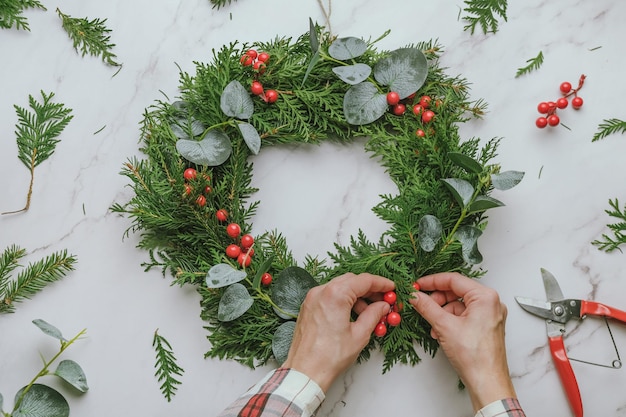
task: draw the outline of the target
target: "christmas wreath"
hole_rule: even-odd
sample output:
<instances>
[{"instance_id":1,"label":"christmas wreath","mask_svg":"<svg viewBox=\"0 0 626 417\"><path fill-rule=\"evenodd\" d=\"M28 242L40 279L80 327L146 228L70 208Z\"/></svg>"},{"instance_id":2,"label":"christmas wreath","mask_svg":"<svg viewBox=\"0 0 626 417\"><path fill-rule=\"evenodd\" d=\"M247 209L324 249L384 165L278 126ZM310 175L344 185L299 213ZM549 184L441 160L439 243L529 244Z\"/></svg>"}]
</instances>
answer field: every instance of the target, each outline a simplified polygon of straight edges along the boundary
<instances>
[{"instance_id":1,"label":"christmas wreath","mask_svg":"<svg viewBox=\"0 0 626 417\"><path fill-rule=\"evenodd\" d=\"M397 314L385 334L374 335L358 359L367 360L373 348L384 352L384 372L399 362L413 365L419 362L418 345L429 354L434 354L438 344L430 337L428 325L413 309L404 308L417 278L429 273L454 270L476 278L484 272L475 266L483 260L476 243L487 223L484 211L504 204L489 195L494 190L514 187L524 176L520 171L503 171L493 162L499 140L460 139L458 124L483 114L484 102L469 99L467 80L446 75L438 61L443 49L432 40L389 51L377 51L375 45L382 38L366 41L355 37L336 38L311 22L309 32L296 39L288 38L240 45L237 41L214 52L210 63L195 63L195 75L180 72L180 98L157 102L145 111L141 129L143 159L129 158L121 173L130 179L133 195L129 201L111 208L133 219L127 233L139 233L139 247L149 252L146 270L157 267L173 279L172 285L194 285L201 296L201 313L211 346L205 356L236 360L251 367L286 358L299 308L308 290L341 274L367 272L392 278L397 286L391 309ZM331 140L348 143L357 137L367 137L366 151L379 158L399 190L396 195L384 195L372 211L390 226L378 241L370 241L362 231L324 260L311 255L298 265L280 231L268 231L254 237L250 234L253 216L260 202L250 200L256 190L251 185L253 167L248 157L270 146Z\"/></svg>"}]
</instances>

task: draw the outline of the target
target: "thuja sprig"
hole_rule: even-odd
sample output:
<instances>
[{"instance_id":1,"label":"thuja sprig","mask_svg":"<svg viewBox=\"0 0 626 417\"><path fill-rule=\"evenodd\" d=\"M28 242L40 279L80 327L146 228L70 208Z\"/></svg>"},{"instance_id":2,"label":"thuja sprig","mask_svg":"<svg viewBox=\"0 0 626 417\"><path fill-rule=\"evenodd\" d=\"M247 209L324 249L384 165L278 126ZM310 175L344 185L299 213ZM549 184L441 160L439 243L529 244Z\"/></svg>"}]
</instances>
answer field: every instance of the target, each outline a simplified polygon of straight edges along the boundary
<instances>
[{"instance_id":1,"label":"thuja sprig","mask_svg":"<svg viewBox=\"0 0 626 417\"><path fill-rule=\"evenodd\" d=\"M45 334L59 340L60 344L58 352L48 360L42 356L43 365L41 369L31 380L28 384L19 390L15 397L14 407L11 412L3 412L2 395L0 395L0 415L7 417L27 416L36 417L44 417L49 416L68 417L70 410L68 402L60 392L46 385L37 382L41 378L47 376L55 376L63 380L80 393L85 393L89 390L85 374L79 364L72 360L61 360L55 370L51 371L52 366L69 347L86 333L85 328L69 340L63 337L62 333L59 329L43 320L37 319L32 322Z\"/></svg>"},{"instance_id":2,"label":"thuja sprig","mask_svg":"<svg viewBox=\"0 0 626 417\"><path fill-rule=\"evenodd\" d=\"M613 233L613 237L606 234L602 234L602 239L595 240L591 243L599 247L599 249L607 252L611 252L615 250L621 250L620 246L626 243L626 206L622 209L617 198L614 200L609 200L609 205L613 208L605 210L608 215L617 220L617 223L608 224L607 226Z\"/></svg>"},{"instance_id":3,"label":"thuja sprig","mask_svg":"<svg viewBox=\"0 0 626 417\"><path fill-rule=\"evenodd\" d=\"M14 304L30 298L42 290L49 284L60 280L69 272L73 270L77 259L72 255L68 255L65 250L53 254L30 264L20 271L15 279L11 279L11 274L19 265L19 261L26 255L26 251L16 245L12 245L4 250L0 257L0 313L11 313L15 311Z\"/></svg>"},{"instance_id":4,"label":"thuja sprig","mask_svg":"<svg viewBox=\"0 0 626 417\"><path fill-rule=\"evenodd\" d=\"M499 23L498 16L507 22L507 0L465 0L465 7L463 11L468 14L462 19L469 23L463 28L470 31L473 35L478 25L484 34L497 32Z\"/></svg>"},{"instance_id":5,"label":"thuja sprig","mask_svg":"<svg viewBox=\"0 0 626 417\"><path fill-rule=\"evenodd\" d=\"M43 4L36 0L0 0L0 28L10 29L10 28L14 27L19 30L31 31L27 20L22 14L26 9L35 8L43 10L47 10Z\"/></svg>"},{"instance_id":6,"label":"thuja sprig","mask_svg":"<svg viewBox=\"0 0 626 417\"><path fill-rule=\"evenodd\" d=\"M213 8L217 8L218 9L227 5L228 4L229 4L237 0L210 0L210 1L213 6Z\"/></svg>"},{"instance_id":7,"label":"thuja sprig","mask_svg":"<svg viewBox=\"0 0 626 417\"><path fill-rule=\"evenodd\" d=\"M1 213L4 214L12 214L26 211L30 208L34 179L34 171L37 166L47 159L54 153L59 136L74 116L70 114L72 110L59 103L52 103L53 93L47 94L41 91L43 102L39 102L29 94L29 106L33 111L14 105L18 118L18 123L16 127L16 131L18 150L18 158L30 172L30 182L25 206L19 210Z\"/></svg>"},{"instance_id":8,"label":"thuja sprig","mask_svg":"<svg viewBox=\"0 0 626 417\"><path fill-rule=\"evenodd\" d=\"M593 135L592 142L600 140L612 134L619 133L626 133L626 121L614 118L602 120L604 121L599 124L597 132Z\"/></svg>"},{"instance_id":9,"label":"thuja sprig","mask_svg":"<svg viewBox=\"0 0 626 417\"><path fill-rule=\"evenodd\" d=\"M111 30L105 26L107 19L101 19L75 18L63 13L57 8L57 13L62 20L62 26L70 38L73 42L73 46L76 51L82 54L83 57L88 54L101 57L102 61L111 66L121 66L121 64L115 61L116 55L111 51L115 44L110 43L110 34Z\"/></svg>"},{"instance_id":10,"label":"thuja sprig","mask_svg":"<svg viewBox=\"0 0 626 417\"><path fill-rule=\"evenodd\" d=\"M169 403L175 394L181 382L175 376L182 376L184 371L181 367L177 365L173 350L169 342L164 337L159 334L157 329L155 331L152 346L154 347L156 354L156 362L155 367L157 370L155 374L159 382L163 382L160 387L162 393Z\"/></svg>"},{"instance_id":11,"label":"thuja sprig","mask_svg":"<svg viewBox=\"0 0 626 417\"><path fill-rule=\"evenodd\" d=\"M527 65L523 67L518 68L515 76L516 78L522 75L524 75L532 71L539 69L543 63L544 57L541 50L537 56L526 61Z\"/></svg>"}]
</instances>

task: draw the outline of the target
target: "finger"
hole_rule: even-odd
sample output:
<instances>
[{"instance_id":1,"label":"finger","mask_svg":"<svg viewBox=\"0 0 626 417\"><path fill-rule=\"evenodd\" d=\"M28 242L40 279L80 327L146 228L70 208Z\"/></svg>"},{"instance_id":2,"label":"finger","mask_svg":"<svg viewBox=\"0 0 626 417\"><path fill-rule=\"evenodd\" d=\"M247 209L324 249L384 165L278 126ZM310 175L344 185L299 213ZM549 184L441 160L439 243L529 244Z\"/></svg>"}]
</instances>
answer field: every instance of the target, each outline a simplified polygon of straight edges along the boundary
<instances>
[{"instance_id":1,"label":"finger","mask_svg":"<svg viewBox=\"0 0 626 417\"><path fill-rule=\"evenodd\" d=\"M423 317L430 323L433 328L439 327L443 322L449 319L449 313L444 310L439 304L428 295L421 292L413 293L414 297L409 300L409 301L417 311Z\"/></svg>"},{"instance_id":2,"label":"finger","mask_svg":"<svg viewBox=\"0 0 626 417\"><path fill-rule=\"evenodd\" d=\"M465 304L457 300L454 301L449 303L444 306L443 305L443 310L447 312L456 316L460 316L466 309L466 308Z\"/></svg>"},{"instance_id":3,"label":"finger","mask_svg":"<svg viewBox=\"0 0 626 417\"><path fill-rule=\"evenodd\" d=\"M358 275L350 274L345 274L330 281L330 284L336 283L334 284L343 290L349 290L355 295L355 299L368 296L377 293L382 293L393 290L395 286L394 282L384 277L367 273L363 273Z\"/></svg>"},{"instance_id":4,"label":"finger","mask_svg":"<svg viewBox=\"0 0 626 417\"><path fill-rule=\"evenodd\" d=\"M359 298L355 303L353 309L354 312L358 315L362 313L368 306L369 305L366 301L361 298Z\"/></svg>"},{"instance_id":5,"label":"finger","mask_svg":"<svg viewBox=\"0 0 626 417\"><path fill-rule=\"evenodd\" d=\"M445 272L441 273L425 276L417 280L421 289L427 291L449 291L453 293L456 298L463 298L467 292L483 287L482 285L474 280L454 272Z\"/></svg>"},{"instance_id":6,"label":"finger","mask_svg":"<svg viewBox=\"0 0 626 417\"><path fill-rule=\"evenodd\" d=\"M364 342L363 347L369 339L371 334L376 326L389 311L389 304L383 301L378 301L367 306L359 315L356 321L352 324L354 333Z\"/></svg>"}]
</instances>

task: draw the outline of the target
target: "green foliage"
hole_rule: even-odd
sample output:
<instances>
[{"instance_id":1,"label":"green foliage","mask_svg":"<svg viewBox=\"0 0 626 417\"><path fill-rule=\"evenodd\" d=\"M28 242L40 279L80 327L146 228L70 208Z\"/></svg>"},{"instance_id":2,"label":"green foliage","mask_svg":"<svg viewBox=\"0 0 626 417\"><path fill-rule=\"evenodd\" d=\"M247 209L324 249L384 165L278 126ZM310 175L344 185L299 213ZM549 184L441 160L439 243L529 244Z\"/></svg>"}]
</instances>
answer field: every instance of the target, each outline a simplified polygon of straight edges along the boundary
<instances>
[{"instance_id":1,"label":"green foliage","mask_svg":"<svg viewBox=\"0 0 626 417\"><path fill-rule=\"evenodd\" d=\"M59 378L75 389L77 393L84 393L88 391L88 387L85 374L80 366L75 362L67 359L60 362L55 371L50 370L52 366L67 349L87 332L85 328L69 340L63 337L61 331L54 326L38 318L32 322L46 334L58 340L60 344L58 352L48 360L40 354L43 364L41 369L28 384L19 390L15 396L15 403L11 412L3 412L2 395L0 395L0 414L5 417L69 417L70 409L68 402L62 394L49 386L36 382L44 376L54 376Z\"/></svg>"},{"instance_id":2,"label":"green foliage","mask_svg":"<svg viewBox=\"0 0 626 417\"><path fill-rule=\"evenodd\" d=\"M537 56L526 61L527 65L523 67L518 68L515 76L516 78L520 76L528 73L532 71L540 68L543 63L544 57L541 50Z\"/></svg>"},{"instance_id":3,"label":"green foliage","mask_svg":"<svg viewBox=\"0 0 626 417\"><path fill-rule=\"evenodd\" d=\"M315 37L307 33L296 39L287 38L241 45L234 43L213 51L208 63L197 62L194 75L180 72L180 95L174 103L159 101L145 111L141 130L143 159L130 158L121 170L135 191L128 203L112 205L112 211L128 216L132 222L127 232L140 235L138 246L148 252L145 269L158 268L177 285L195 285L201 297L201 318L206 321L210 346L207 357L232 359L253 367L284 356L285 348L281 342L273 353L273 338L279 328L286 330L298 311L276 295L302 278L287 278L283 285L276 282L283 271L299 266L311 275L306 289L346 272L369 272L389 277L396 282L398 296L405 304L413 290L412 283L426 273L455 270L476 278L484 272L473 264L479 257L477 238L486 226L485 209L503 204L487 197L495 187L511 187L521 180L522 173L500 174L500 166L493 163L499 139L482 142L477 138L461 141L458 124L482 115L485 105L481 100L470 100L467 80L448 76L438 64L443 48L431 41L403 47L410 52L377 51L372 42L364 42L365 50L355 41L343 41L339 49L356 57L350 62L339 61L328 52L335 39L312 25ZM251 222L259 202L252 200L252 165L247 158L254 153L235 124L239 108L249 107L236 93L222 107L223 93L234 80L244 87L257 80L281 93L277 102L268 105L262 97L250 95L254 108L248 121L260 135L262 148L284 144L317 143L326 140L348 143L356 137L369 137L365 150L379 159L399 190L398 195L384 195L372 211L390 226L378 242L370 242L361 230L346 248L338 246L327 256L331 262L308 256L303 265L297 265L283 236L275 230L255 236L253 262L244 268L224 254L226 246L234 241L214 214L221 208L229 212L228 222L238 223L245 234L253 228ZM364 124L349 124L345 118L346 92L353 87L334 72L335 67L362 64L374 69L379 61L386 62L382 82L375 77L367 80L379 94L396 81L402 84L407 108L418 102L421 95L430 95L436 116L429 124L409 112L400 118L385 109L379 117ZM428 325L413 309L404 309L402 325L391 329L384 339L373 338L359 359L366 360L371 349L381 348L385 355L384 371L398 363L419 363L418 344L429 354L436 352L437 342L430 337ZM192 161L176 149L181 132L171 126L183 116L188 123L204 126L204 132L220 129L233 145L230 155L223 163L211 166ZM250 48L269 53L271 58L263 75L240 63L241 56ZM427 71L408 76L397 69L419 55L426 60ZM268 272L276 278L269 287L259 285L260 274ZM189 128L186 140L203 141L203 131ZM198 171L197 179L186 181L182 172L191 167ZM195 201L202 193L207 203L199 207ZM427 132L421 139L415 135L418 128ZM212 190L209 194L202 192L208 184Z\"/></svg>"},{"instance_id":4,"label":"green foliage","mask_svg":"<svg viewBox=\"0 0 626 417\"><path fill-rule=\"evenodd\" d=\"M116 55L111 51L115 45L110 42L110 34L111 30L107 28L105 24L107 20L98 18L90 20L87 18L75 18L68 15L64 14L57 8L57 13L62 20L62 26L70 38L73 42L73 46L76 51L82 54L83 57L88 54L92 56L101 56L102 61L111 66L122 66L115 61Z\"/></svg>"},{"instance_id":5,"label":"green foliage","mask_svg":"<svg viewBox=\"0 0 626 417\"><path fill-rule=\"evenodd\" d=\"M26 9L35 8L43 10L47 10L44 5L37 0L0 0L0 28L9 29L14 27L18 30L22 29L30 32L30 28L27 19L22 14Z\"/></svg>"},{"instance_id":6,"label":"green foliage","mask_svg":"<svg viewBox=\"0 0 626 417\"><path fill-rule=\"evenodd\" d=\"M222 7L225 7L228 3L228 5L237 0L210 0L210 2L213 6L213 8L217 8L218 9Z\"/></svg>"},{"instance_id":7,"label":"green foliage","mask_svg":"<svg viewBox=\"0 0 626 417\"><path fill-rule=\"evenodd\" d=\"M604 211L611 217L617 220L618 222L606 225L613 233L613 237L603 233L601 240L595 240L591 243L599 247L599 249L607 252L611 252L617 249L621 251L620 245L626 244L626 205L622 210L617 198L614 200L609 200L610 209Z\"/></svg>"},{"instance_id":8,"label":"green foliage","mask_svg":"<svg viewBox=\"0 0 626 417\"><path fill-rule=\"evenodd\" d=\"M172 348L170 344L163 336L159 335L158 330L155 331L152 346L154 347L156 354L156 362L155 367L157 370L155 374L159 382L163 382L160 387L162 393L169 403L175 394L181 382L176 379L176 376L182 376L185 370L178 366Z\"/></svg>"},{"instance_id":9,"label":"green foliage","mask_svg":"<svg viewBox=\"0 0 626 417\"><path fill-rule=\"evenodd\" d=\"M507 22L507 0L465 0L464 2L466 7L463 10L467 15L462 19L469 23L463 28L470 31L470 34L474 34L477 26L481 29L484 34L497 32L499 23L498 16Z\"/></svg>"},{"instance_id":10,"label":"green foliage","mask_svg":"<svg viewBox=\"0 0 626 417\"><path fill-rule=\"evenodd\" d=\"M595 133L592 139L592 143L593 142L600 140L612 134L619 133L626 133L626 121L614 118L602 120L604 121L598 125L598 132Z\"/></svg>"},{"instance_id":11,"label":"green foliage","mask_svg":"<svg viewBox=\"0 0 626 417\"><path fill-rule=\"evenodd\" d=\"M19 261L26 255L26 251L17 246L13 245L4 250L0 257L0 313L11 313L15 311L15 303L29 299L42 290L48 285L61 279L69 272L73 270L76 259L73 255L68 255L66 251L57 252L38 261L31 263L19 272L16 279L11 279L11 272L20 266Z\"/></svg>"}]
</instances>

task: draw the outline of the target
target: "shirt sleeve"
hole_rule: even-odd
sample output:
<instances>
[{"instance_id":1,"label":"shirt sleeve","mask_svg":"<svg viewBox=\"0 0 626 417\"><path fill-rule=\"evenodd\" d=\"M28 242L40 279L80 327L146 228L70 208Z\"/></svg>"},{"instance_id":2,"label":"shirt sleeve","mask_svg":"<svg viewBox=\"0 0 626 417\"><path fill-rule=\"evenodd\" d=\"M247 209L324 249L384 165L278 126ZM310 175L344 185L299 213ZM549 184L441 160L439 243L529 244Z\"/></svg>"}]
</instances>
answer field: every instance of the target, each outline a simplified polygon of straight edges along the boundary
<instances>
[{"instance_id":1,"label":"shirt sleeve","mask_svg":"<svg viewBox=\"0 0 626 417\"><path fill-rule=\"evenodd\" d=\"M487 405L478 411L475 415L475 417L525 417L525 414L520 405L517 399L513 398L508 398L500 400L491 403Z\"/></svg>"},{"instance_id":2,"label":"shirt sleeve","mask_svg":"<svg viewBox=\"0 0 626 417\"><path fill-rule=\"evenodd\" d=\"M219 417L258 417L262 416L303 417L308 417L312 416L325 398L323 391L316 383L305 375L293 369L279 368L268 374L259 382L220 413Z\"/></svg>"}]
</instances>

